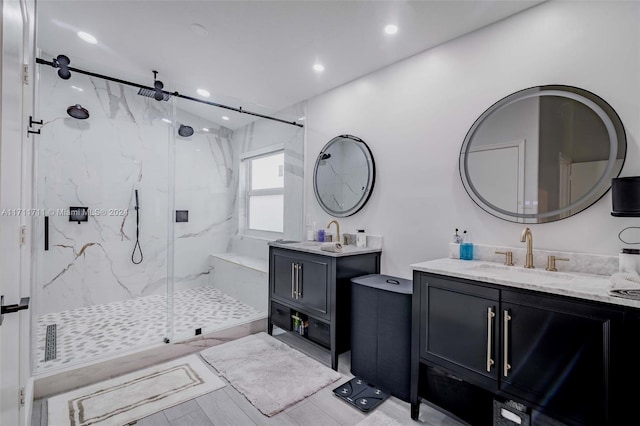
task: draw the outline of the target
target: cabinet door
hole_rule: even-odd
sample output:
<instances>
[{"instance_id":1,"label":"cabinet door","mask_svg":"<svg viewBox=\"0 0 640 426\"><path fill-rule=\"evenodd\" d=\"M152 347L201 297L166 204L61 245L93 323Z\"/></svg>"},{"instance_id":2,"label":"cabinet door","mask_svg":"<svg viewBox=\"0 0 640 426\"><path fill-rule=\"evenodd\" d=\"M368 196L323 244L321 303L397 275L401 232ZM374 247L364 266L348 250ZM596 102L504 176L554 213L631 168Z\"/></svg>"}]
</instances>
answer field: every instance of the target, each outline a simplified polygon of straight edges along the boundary
<instances>
[{"instance_id":1,"label":"cabinet door","mask_svg":"<svg viewBox=\"0 0 640 426\"><path fill-rule=\"evenodd\" d=\"M498 324L498 290L454 280L422 275L422 318L420 342L422 358L436 363L451 370L470 382L492 390L497 388L497 376L498 364L497 360Z\"/></svg>"},{"instance_id":2,"label":"cabinet door","mask_svg":"<svg viewBox=\"0 0 640 426\"><path fill-rule=\"evenodd\" d=\"M273 286L272 290L275 295L285 300L291 301L295 300L295 282L294 265L297 261L297 259L293 257L284 255L278 253L272 255L273 267L273 272L274 276L273 281Z\"/></svg>"},{"instance_id":3,"label":"cabinet door","mask_svg":"<svg viewBox=\"0 0 640 426\"><path fill-rule=\"evenodd\" d=\"M621 320L621 313L586 305L538 296L503 292L500 316L502 323L501 335L503 358L500 368L500 390L523 399L565 419L586 424L607 424L611 421L608 413L610 377L610 344L612 330L617 327L616 322Z\"/></svg>"},{"instance_id":4,"label":"cabinet door","mask_svg":"<svg viewBox=\"0 0 640 426\"><path fill-rule=\"evenodd\" d=\"M317 256L298 253L290 254L284 250L272 253L273 270L272 291L275 296L290 305L299 308L309 315L318 315L322 318L327 319L329 314L328 304L329 296L329 288L328 284L329 274L329 263L324 256Z\"/></svg>"},{"instance_id":5,"label":"cabinet door","mask_svg":"<svg viewBox=\"0 0 640 426\"><path fill-rule=\"evenodd\" d=\"M299 266L297 279L298 281L298 302L304 306L310 314L317 313L325 314L323 317L328 313L328 262L324 261L322 257L316 258L307 258L298 262Z\"/></svg>"}]
</instances>

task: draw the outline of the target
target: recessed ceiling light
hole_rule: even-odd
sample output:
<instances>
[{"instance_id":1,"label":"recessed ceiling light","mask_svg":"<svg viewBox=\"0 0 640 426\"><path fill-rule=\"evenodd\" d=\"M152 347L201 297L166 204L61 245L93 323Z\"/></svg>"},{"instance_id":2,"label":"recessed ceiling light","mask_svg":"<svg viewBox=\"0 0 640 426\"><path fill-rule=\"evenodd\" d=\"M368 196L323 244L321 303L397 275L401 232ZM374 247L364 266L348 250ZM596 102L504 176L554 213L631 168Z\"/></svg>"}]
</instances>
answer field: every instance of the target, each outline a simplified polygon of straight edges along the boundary
<instances>
[{"instance_id":1,"label":"recessed ceiling light","mask_svg":"<svg viewBox=\"0 0 640 426\"><path fill-rule=\"evenodd\" d=\"M163 122L171 124L171 120L170 120L166 118L162 118L162 120Z\"/></svg>"},{"instance_id":2,"label":"recessed ceiling light","mask_svg":"<svg viewBox=\"0 0 640 426\"><path fill-rule=\"evenodd\" d=\"M202 128L202 131L207 132L209 132L210 129L205 127L206 128Z\"/></svg>"},{"instance_id":3,"label":"recessed ceiling light","mask_svg":"<svg viewBox=\"0 0 640 426\"><path fill-rule=\"evenodd\" d=\"M78 91L82 92L83 90L82 88L72 85L71 88L77 91Z\"/></svg>"},{"instance_id":4,"label":"recessed ceiling light","mask_svg":"<svg viewBox=\"0 0 640 426\"><path fill-rule=\"evenodd\" d=\"M202 96L205 97L209 97L211 93L204 89L197 89L197 93Z\"/></svg>"},{"instance_id":5,"label":"recessed ceiling light","mask_svg":"<svg viewBox=\"0 0 640 426\"><path fill-rule=\"evenodd\" d=\"M397 26L393 24L388 24L390 25L385 26L384 30L386 34L391 34L389 35L396 34L398 30L398 28Z\"/></svg>"},{"instance_id":6,"label":"recessed ceiling light","mask_svg":"<svg viewBox=\"0 0 640 426\"><path fill-rule=\"evenodd\" d=\"M92 35L88 33L82 31L78 31L80 32L77 32L78 37L82 39L84 41L91 44L95 44L97 43L97 39Z\"/></svg>"},{"instance_id":7,"label":"recessed ceiling light","mask_svg":"<svg viewBox=\"0 0 640 426\"><path fill-rule=\"evenodd\" d=\"M230 120L229 119L229 117L227 116L222 116L222 119L226 121Z\"/></svg>"},{"instance_id":8,"label":"recessed ceiling light","mask_svg":"<svg viewBox=\"0 0 640 426\"><path fill-rule=\"evenodd\" d=\"M313 65L313 70L317 72L323 72L325 68L322 64L318 63L317 63Z\"/></svg>"},{"instance_id":9,"label":"recessed ceiling light","mask_svg":"<svg viewBox=\"0 0 640 426\"><path fill-rule=\"evenodd\" d=\"M303 117L299 117L298 120L300 121L304 121L306 117L302 116Z\"/></svg>"}]
</instances>

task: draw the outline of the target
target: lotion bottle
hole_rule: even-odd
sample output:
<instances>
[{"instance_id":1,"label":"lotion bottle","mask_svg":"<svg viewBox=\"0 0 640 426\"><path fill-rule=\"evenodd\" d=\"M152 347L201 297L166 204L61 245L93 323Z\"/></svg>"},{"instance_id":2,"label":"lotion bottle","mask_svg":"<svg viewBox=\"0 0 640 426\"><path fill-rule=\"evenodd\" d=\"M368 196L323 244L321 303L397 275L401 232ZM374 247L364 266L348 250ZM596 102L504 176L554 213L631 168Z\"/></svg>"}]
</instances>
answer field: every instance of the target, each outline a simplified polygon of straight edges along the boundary
<instances>
[{"instance_id":1,"label":"lotion bottle","mask_svg":"<svg viewBox=\"0 0 640 426\"><path fill-rule=\"evenodd\" d=\"M356 245L358 248L362 248L366 247L366 234L364 229L358 229L356 235Z\"/></svg>"}]
</instances>

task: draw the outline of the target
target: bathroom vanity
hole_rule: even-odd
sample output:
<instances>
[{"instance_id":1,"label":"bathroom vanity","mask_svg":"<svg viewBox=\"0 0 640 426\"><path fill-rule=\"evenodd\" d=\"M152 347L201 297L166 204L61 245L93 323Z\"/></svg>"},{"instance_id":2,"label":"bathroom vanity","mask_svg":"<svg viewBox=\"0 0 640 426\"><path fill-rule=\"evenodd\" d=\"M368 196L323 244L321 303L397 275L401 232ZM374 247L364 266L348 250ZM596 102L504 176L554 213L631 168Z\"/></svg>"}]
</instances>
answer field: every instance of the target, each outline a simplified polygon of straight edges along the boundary
<instances>
[{"instance_id":1,"label":"bathroom vanity","mask_svg":"<svg viewBox=\"0 0 640 426\"><path fill-rule=\"evenodd\" d=\"M420 397L472 424L492 423L493 400L512 400L532 408L532 423L552 424L551 418L567 424L630 424L634 410L627 389L637 383L638 375L633 367L639 354L637 339L640 314L640 302L609 296L609 276L556 272L505 266L488 262L441 259L413 265L414 275L412 342L412 381L411 388L412 418L417 419Z\"/></svg>"},{"instance_id":2,"label":"bathroom vanity","mask_svg":"<svg viewBox=\"0 0 640 426\"><path fill-rule=\"evenodd\" d=\"M351 279L363 275L380 273L381 248L358 248L350 245L344 246L342 253L320 251L320 242L269 242L269 298L268 333L272 334L273 324L331 350L331 367L337 371L338 355L343 352L349 350L350 334ZM300 321L306 325L301 333L293 328Z\"/></svg>"}]
</instances>

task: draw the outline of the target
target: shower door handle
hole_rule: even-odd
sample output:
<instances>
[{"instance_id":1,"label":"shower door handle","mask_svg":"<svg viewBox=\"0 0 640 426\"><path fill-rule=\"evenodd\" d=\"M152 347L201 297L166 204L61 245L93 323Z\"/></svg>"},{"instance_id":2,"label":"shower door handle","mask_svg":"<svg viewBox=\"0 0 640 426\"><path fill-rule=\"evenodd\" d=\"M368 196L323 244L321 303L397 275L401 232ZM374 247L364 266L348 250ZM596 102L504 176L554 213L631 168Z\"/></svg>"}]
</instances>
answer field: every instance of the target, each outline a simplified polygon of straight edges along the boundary
<instances>
[{"instance_id":1,"label":"shower door handle","mask_svg":"<svg viewBox=\"0 0 640 426\"><path fill-rule=\"evenodd\" d=\"M2 323L4 314L13 313L23 310L28 309L29 307L30 298L28 297L21 298L19 304L9 305L4 305L4 295L0 295L0 326Z\"/></svg>"}]
</instances>

